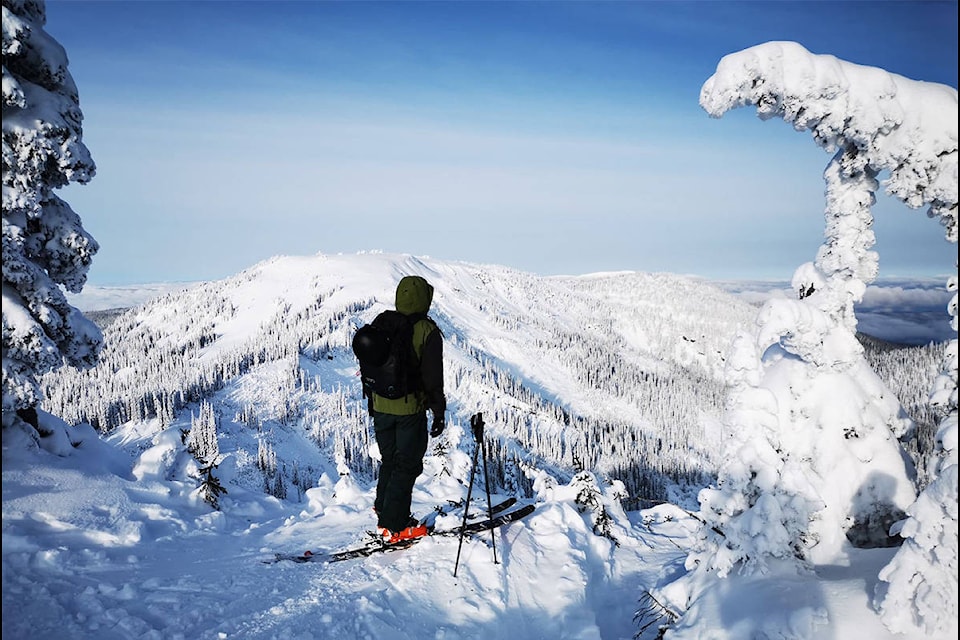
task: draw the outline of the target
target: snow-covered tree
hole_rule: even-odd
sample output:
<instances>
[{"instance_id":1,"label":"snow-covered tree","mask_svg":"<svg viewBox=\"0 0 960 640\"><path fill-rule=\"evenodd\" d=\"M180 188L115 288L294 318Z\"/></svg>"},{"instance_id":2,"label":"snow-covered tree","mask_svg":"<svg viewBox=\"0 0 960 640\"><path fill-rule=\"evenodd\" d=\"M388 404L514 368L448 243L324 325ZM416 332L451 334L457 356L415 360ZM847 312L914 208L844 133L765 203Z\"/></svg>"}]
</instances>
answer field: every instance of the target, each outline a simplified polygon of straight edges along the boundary
<instances>
[{"instance_id":1,"label":"snow-covered tree","mask_svg":"<svg viewBox=\"0 0 960 640\"><path fill-rule=\"evenodd\" d=\"M219 445L217 431L217 417L213 405L205 401L201 403L198 417L191 416L191 428L188 443L188 449L202 464L214 464L218 462L219 452Z\"/></svg>"},{"instance_id":2,"label":"snow-covered tree","mask_svg":"<svg viewBox=\"0 0 960 640\"><path fill-rule=\"evenodd\" d=\"M187 451L199 462L200 484L198 488L198 495L215 509L219 509L219 497L227 492L213 472L220 461L219 444L217 430L217 415L211 403L205 401L201 403L198 417L191 414L191 427L186 438Z\"/></svg>"},{"instance_id":3,"label":"snow-covered tree","mask_svg":"<svg viewBox=\"0 0 960 640\"><path fill-rule=\"evenodd\" d=\"M612 526L614 521L604 502L603 492L599 485L596 477L591 471L581 471L571 480L570 487L576 490L575 502L582 513L589 513L594 534L609 538L616 546L620 544L612 530ZM619 499L625 496L622 483L616 480L616 484L611 491Z\"/></svg>"},{"instance_id":4,"label":"snow-covered tree","mask_svg":"<svg viewBox=\"0 0 960 640\"><path fill-rule=\"evenodd\" d=\"M286 474L285 469L282 469L275 475L274 482L272 489L270 492L273 496L281 500L287 499L287 487L285 478Z\"/></svg>"},{"instance_id":5,"label":"snow-covered tree","mask_svg":"<svg viewBox=\"0 0 960 640\"><path fill-rule=\"evenodd\" d=\"M228 493L225 487L221 484L220 479L213 475L213 471L217 468L217 465L210 463L200 468L199 472L201 476L197 494L214 509L219 510L220 506L219 502L220 496Z\"/></svg>"},{"instance_id":6,"label":"snow-covered tree","mask_svg":"<svg viewBox=\"0 0 960 640\"><path fill-rule=\"evenodd\" d=\"M772 299L759 313L756 332L735 341L728 363L730 389L724 423L731 436L731 448L717 485L701 494L702 544L688 557L688 567L724 575L733 568L766 570L766 558L783 558L801 570L806 560L827 560L839 552L845 538L860 547L887 544L888 529L909 509L911 518L903 531L928 552L929 583L921 587L902 571L902 584L890 584L890 594L910 590L919 616L944 604L928 585L946 586L955 618L957 589L956 568L956 338L949 349L938 396L946 415L940 433L946 455L945 469L914 506L913 471L896 439L911 428L897 401L866 363L855 335L857 321L852 308L877 274L871 208L884 171L886 191L913 208L928 206L928 215L942 221L948 241L957 243L957 90L944 85L914 81L885 71L811 53L794 42L770 42L725 57L702 88L700 104L714 118L743 105L755 105L762 120L780 116L799 131L810 130L817 144L834 154L826 169L826 238L814 262L799 267L792 282L798 299ZM950 309L956 331L956 301Z\"/></svg>"},{"instance_id":7,"label":"snow-covered tree","mask_svg":"<svg viewBox=\"0 0 960 640\"><path fill-rule=\"evenodd\" d=\"M30 423L38 431L35 410L41 399L37 377L66 363L78 367L94 366L103 340L98 328L67 302L64 290L77 293L83 288L91 261L99 246L83 228L80 218L54 191L72 182L87 183L96 169L82 138L82 118L76 85L67 69L68 61L63 47L44 31L46 16L44 0L2 0L3 95L2 126L3 210L2 243L2 422L3 428Z\"/></svg>"},{"instance_id":8,"label":"snow-covered tree","mask_svg":"<svg viewBox=\"0 0 960 640\"><path fill-rule=\"evenodd\" d=\"M906 540L892 561L880 572L876 603L886 625L893 631L905 633L918 629L930 634L947 629L958 617L958 395L957 391L958 359L957 339L947 346L943 367L931 395L931 405L943 415L928 466L933 479L907 511L909 517L903 524L899 534ZM957 330L957 279L953 277L947 287L956 292L950 304L954 331Z\"/></svg>"}]
</instances>

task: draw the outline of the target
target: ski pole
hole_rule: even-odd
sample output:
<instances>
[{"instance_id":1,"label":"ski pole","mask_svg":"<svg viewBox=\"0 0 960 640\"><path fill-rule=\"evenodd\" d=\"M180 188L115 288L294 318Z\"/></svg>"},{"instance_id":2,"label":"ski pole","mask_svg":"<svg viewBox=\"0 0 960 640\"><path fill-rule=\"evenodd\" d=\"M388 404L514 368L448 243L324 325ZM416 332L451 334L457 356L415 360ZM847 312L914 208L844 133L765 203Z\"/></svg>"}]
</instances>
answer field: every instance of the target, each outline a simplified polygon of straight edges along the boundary
<instances>
[{"instance_id":1,"label":"ski pole","mask_svg":"<svg viewBox=\"0 0 960 640\"><path fill-rule=\"evenodd\" d=\"M467 496L464 509L463 519L460 532L458 549L455 566L453 574L456 578L461 553L464 534L465 532L472 492L474 476L476 471L479 446L477 446L474 451ZM475 421L480 414L477 414L471 418L471 425L473 428Z\"/></svg>"},{"instance_id":2,"label":"ski pole","mask_svg":"<svg viewBox=\"0 0 960 640\"><path fill-rule=\"evenodd\" d=\"M481 413L475 415L477 425L474 429L475 438L481 448L481 454L483 462L485 485L488 507L488 518L492 519L493 517L488 468L485 440L483 434L483 423ZM498 564L495 542L495 532L492 527L490 530L494 564Z\"/></svg>"}]
</instances>

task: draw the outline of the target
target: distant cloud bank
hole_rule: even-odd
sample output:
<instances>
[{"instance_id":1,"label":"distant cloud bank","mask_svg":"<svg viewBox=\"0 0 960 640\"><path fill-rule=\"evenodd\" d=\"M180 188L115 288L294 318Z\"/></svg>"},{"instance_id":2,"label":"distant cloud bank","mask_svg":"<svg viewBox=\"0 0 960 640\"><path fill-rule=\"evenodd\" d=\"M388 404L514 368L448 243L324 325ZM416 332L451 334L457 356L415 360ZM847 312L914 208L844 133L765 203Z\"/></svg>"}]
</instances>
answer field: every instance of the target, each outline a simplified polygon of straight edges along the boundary
<instances>
[{"instance_id":1,"label":"distant cloud bank","mask_svg":"<svg viewBox=\"0 0 960 640\"><path fill-rule=\"evenodd\" d=\"M867 288L863 301L856 306L859 330L871 336L892 342L913 345L920 345L948 340L956 335L950 327L947 306L953 294L947 291L945 287L947 276L940 278L894 278L882 279ZM772 295L793 295L789 281L717 281L719 286L753 304L759 305Z\"/></svg>"},{"instance_id":2,"label":"distant cloud bank","mask_svg":"<svg viewBox=\"0 0 960 640\"><path fill-rule=\"evenodd\" d=\"M79 310L86 312L132 308L171 292L181 291L201 283L180 282L178 283L160 283L113 286L87 285L80 294L67 294L68 301Z\"/></svg>"}]
</instances>

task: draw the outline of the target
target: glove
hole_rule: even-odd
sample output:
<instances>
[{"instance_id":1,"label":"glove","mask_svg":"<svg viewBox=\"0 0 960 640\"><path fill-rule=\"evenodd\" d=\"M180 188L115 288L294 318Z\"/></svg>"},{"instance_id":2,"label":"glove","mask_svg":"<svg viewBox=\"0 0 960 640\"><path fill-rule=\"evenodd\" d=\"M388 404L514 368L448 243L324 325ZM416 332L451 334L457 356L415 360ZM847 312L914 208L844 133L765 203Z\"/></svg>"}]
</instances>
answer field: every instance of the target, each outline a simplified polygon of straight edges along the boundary
<instances>
[{"instance_id":1,"label":"glove","mask_svg":"<svg viewBox=\"0 0 960 640\"><path fill-rule=\"evenodd\" d=\"M442 417L438 418L434 417L429 433L431 437L437 437L441 435L445 427L445 423Z\"/></svg>"}]
</instances>

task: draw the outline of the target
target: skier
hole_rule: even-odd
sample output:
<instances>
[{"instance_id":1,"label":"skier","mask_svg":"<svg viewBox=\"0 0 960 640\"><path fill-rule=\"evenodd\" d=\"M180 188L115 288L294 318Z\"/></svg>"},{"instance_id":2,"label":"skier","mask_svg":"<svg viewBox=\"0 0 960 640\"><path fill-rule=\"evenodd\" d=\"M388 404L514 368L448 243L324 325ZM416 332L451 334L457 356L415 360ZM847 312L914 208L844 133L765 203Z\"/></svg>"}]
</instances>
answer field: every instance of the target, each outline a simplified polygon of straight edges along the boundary
<instances>
[{"instance_id":1,"label":"skier","mask_svg":"<svg viewBox=\"0 0 960 640\"><path fill-rule=\"evenodd\" d=\"M429 534L428 527L411 517L412 491L416 480L422 471L428 440L427 409L433 414L429 434L432 438L438 436L444 431L446 403L443 380L442 332L427 315L433 298L433 287L421 276L406 276L400 280L396 290L395 303L396 311L407 316L413 323L413 349L420 366L412 366L419 379L412 386L414 390L401 398L391 399L370 390L368 408L373 418L375 434L381 457L381 462L374 506L378 521L377 531L387 545Z\"/></svg>"}]
</instances>

